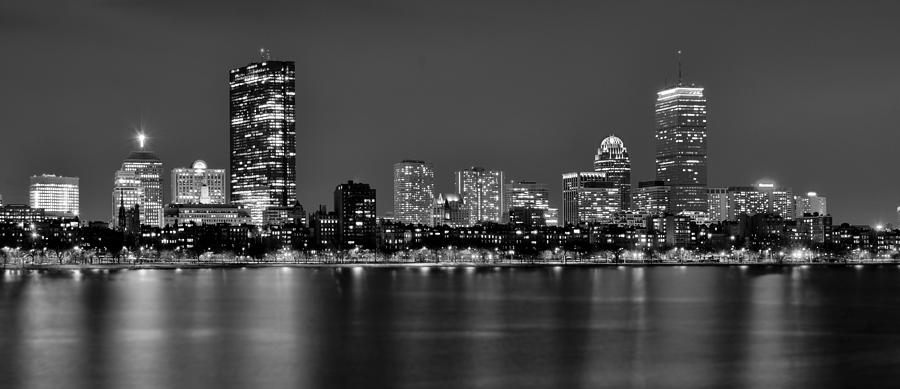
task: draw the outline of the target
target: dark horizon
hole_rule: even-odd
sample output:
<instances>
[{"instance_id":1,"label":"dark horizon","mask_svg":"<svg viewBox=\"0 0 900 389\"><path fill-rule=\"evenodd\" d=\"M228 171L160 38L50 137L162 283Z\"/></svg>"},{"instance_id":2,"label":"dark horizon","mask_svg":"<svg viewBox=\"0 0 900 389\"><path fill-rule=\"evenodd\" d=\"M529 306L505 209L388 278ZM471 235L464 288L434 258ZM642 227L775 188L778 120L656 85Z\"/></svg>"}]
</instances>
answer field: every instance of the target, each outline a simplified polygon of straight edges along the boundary
<instances>
[{"instance_id":1,"label":"dark horizon","mask_svg":"<svg viewBox=\"0 0 900 389\"><path fill-rule=\"evenodd\" d=\"M437 191L449 191L452 171L475 165L505 171L508 177L547 183L551 189L551 206L560 207L560 174L589 169L598 143L612 132L623 139L632 159L632 182L654 179L653 103L656 91L675 79L677 50L683 50L685 80L705 87L709 106L709 187L745 186L767 177L801 194L813 190L827 197L835 223L896 223L900 183L878 173L893 165L893 147L900 139L893 117L900 104L893 92L900 86L900 53L893 49L900 32L900 3L855 4L807 2L750 4L689 2L676 6L663 2L601 4L568 0L564 6L496 1L446 4L399 1L378 3L266 2L274 7L247 7L241 2L95 1L76 4L48 1L0 5L0 41L10 60L0 63L6 81L0 91L0 112L5 140L0 147L0 190L4 203L27 203L28 176L46 173L80 177L82 218L108 221L114 172L135 145L135 128L143 121L149 137L148 147L164 160L165 200L169 200L169 171L203 158L212 168L228 168L228 70L259 60L259 47L270 48L273 59L297 62L297 198L308 211L330 202L335 186L350 179L371 184L378 192L378 216L391 209L391 164L404 159L423 159L435 165Z\"/></svg>"}]
</instances>

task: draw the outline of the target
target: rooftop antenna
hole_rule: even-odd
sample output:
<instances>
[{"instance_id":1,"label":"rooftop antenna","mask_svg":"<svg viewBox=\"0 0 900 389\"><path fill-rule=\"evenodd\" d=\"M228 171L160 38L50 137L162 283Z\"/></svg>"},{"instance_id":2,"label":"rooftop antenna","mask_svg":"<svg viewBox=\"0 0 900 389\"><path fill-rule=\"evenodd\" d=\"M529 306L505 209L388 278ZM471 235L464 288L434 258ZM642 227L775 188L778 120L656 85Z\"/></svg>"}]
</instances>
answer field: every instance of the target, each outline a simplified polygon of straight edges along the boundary
<instances>
[{"instance_id":1,"label":"rooftop antenna","mask_svg":"<svg viewBox=\"0 0 900 389\"><path fill-rule=\"evenodd\" d=\"M269 61L270 59L270 52L267 48L263 47L261 47L259 51L260 56L263 61Z\"/></svg>"},{"instance_id":2,"label":"rooftop antenna","mask_svg":"<svg viewBox=\"0 0 900 389\"><path fill-rule=\"evenodd\" d=\"M681 60L682 56L682 51L678 49L677 54L677 69L678 73L677 78L677 85L675 86L682 86L682 64Z\"/></svg>"}]
</instances>

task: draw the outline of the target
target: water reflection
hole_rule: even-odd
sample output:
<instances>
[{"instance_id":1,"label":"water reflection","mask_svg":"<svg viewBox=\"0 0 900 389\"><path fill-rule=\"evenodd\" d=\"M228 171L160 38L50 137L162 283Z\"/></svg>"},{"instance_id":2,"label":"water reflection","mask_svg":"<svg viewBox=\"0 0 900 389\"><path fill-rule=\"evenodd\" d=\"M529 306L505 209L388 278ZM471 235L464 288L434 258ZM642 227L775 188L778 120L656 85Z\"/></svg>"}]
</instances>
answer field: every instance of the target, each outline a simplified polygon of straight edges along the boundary
<instances>
[{"instance_id":1,"label":"water reflection","mask_svg":"<svg viewBox=\"0 0 900 389\"><path fill-rule=\"evenodd\" d=\"M73 387L96 388L149 387L231 388L258 387L376 387L409 388L509 387L524 388L563 387L583 388L706 387L891 387L894 366L900 365L900 270L896 267L771 267L479 268L297 268L113 271L3 271L0 293L0 387Z\"/></svg>"}]
</instances>

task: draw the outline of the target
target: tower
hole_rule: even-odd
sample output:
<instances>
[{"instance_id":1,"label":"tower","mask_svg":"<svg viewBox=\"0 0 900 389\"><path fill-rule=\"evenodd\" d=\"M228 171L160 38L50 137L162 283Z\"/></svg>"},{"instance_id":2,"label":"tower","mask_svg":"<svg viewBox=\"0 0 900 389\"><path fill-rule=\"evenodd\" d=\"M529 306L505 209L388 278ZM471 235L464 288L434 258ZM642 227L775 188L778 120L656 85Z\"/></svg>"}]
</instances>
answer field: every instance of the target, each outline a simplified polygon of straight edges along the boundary
<instances>
[{"instance_id":1,"label":"tower","mask_svg":"<svg viewBox=\"0 0 900 389\"><path fill-rule=\"evenodd\" d=\"M610 135L602 141L594 158L594 171L604 173L607 180L619 188L622 197L620 202L622 209L630 209L631 205L631 165L627 150L622 140L614 135Z\"/></svg>"},{"instance_id":2,"label":"tower","mask_svg":"<svg viewBox=\"0 0 900 389\"><path fill-rule=\"evenodd\" d=\"M404 160L393 165L393 214L396 220L404 223L428 225L432 224L432 211L434 199L434 170L431 164L424 161L414 160Z\"/></svg>"},{"instance_id":3,"label":"tower","mask_svg":"<svg viewBox=\"0 0 900 389\"><path fill-rule=\"evenodd\" d=\"M672 212L689 214L693 216L708 213L707 196L707 101L704 94L704 88L684 85L681 79L681 68L679 59L679 78L674 86L658 92L655 106L656 172L657 180L663 181L671 187L670 199Z\"/></svg>"},{"instance_id":4,"label":"tower","mask_svg":"<svg viewBox=\"0 0 900 389\"><path fill-rule=\"evenodd\" d=\"M268 53L263 51L263 62L254 63L230 71L230 196L233 203L249 209L253 224L262 225L264 209L271 207L285 207L294 204L296 197L295 64L290 61L267 61Z\"/></svg>"}]
</instances>

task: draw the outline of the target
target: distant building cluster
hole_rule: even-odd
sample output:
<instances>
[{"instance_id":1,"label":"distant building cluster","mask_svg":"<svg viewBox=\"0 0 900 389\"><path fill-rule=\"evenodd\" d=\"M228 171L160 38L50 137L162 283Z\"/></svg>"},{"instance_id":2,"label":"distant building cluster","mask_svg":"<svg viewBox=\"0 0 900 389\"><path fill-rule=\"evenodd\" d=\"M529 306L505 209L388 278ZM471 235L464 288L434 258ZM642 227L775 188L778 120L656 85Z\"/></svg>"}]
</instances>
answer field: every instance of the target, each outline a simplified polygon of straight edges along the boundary
<instances>
[{"instance_id":1,"label":"distant building cluster","mask_svg":"<svg viewBox=\"0 0 900 389\"><path fill-rule=\"evenodd\" d=\"M211 167L199 159L190 166L170 170L170 201L165 202L163 161L146 147L144 134L139 135L139 148L128 155L113 176L109 224L83 223L77 228L67 224L79 216L79 178L46 174L30 177L29 205L0 203L0 225L7 225L3 239L38 240L50 238L36 229L29 234L25 226L55 225L50 234L73 228L96 237L106 227L120 235L124 247L164 247L168 249L248 250L263 241L300 250L408 250L420 247L469 246L525 252L587 244L607 248L652 250L675 247L700 249L748 247L772 250L790 245L874 248L894 247L893 235L850 225L833 226L825 197L815 192L800 193L766 180L750 186L711 187L708 182L707 100L703 88L678 82L657 92L653 112L655 123L655 177L633 183L631 159L624 140L613 134L601 140L590 165L563 172L559 189L553 189L545 183L511 178L502 170L474 166L454 171L441 181L432 163L411 158L394 163L391 216L377 218L376 190L366 183L350 181L335 186L332 211L323 204L308 213L297 200L295 104L295 64L289 61L273 61L268 58L229 71L229 169ZM551 193L561 194L559 209L551 207ZM437 190L438 181L451 185L450 194ZM80 238L82 244L94 238Z\"/></svg>"}]
</instances>

